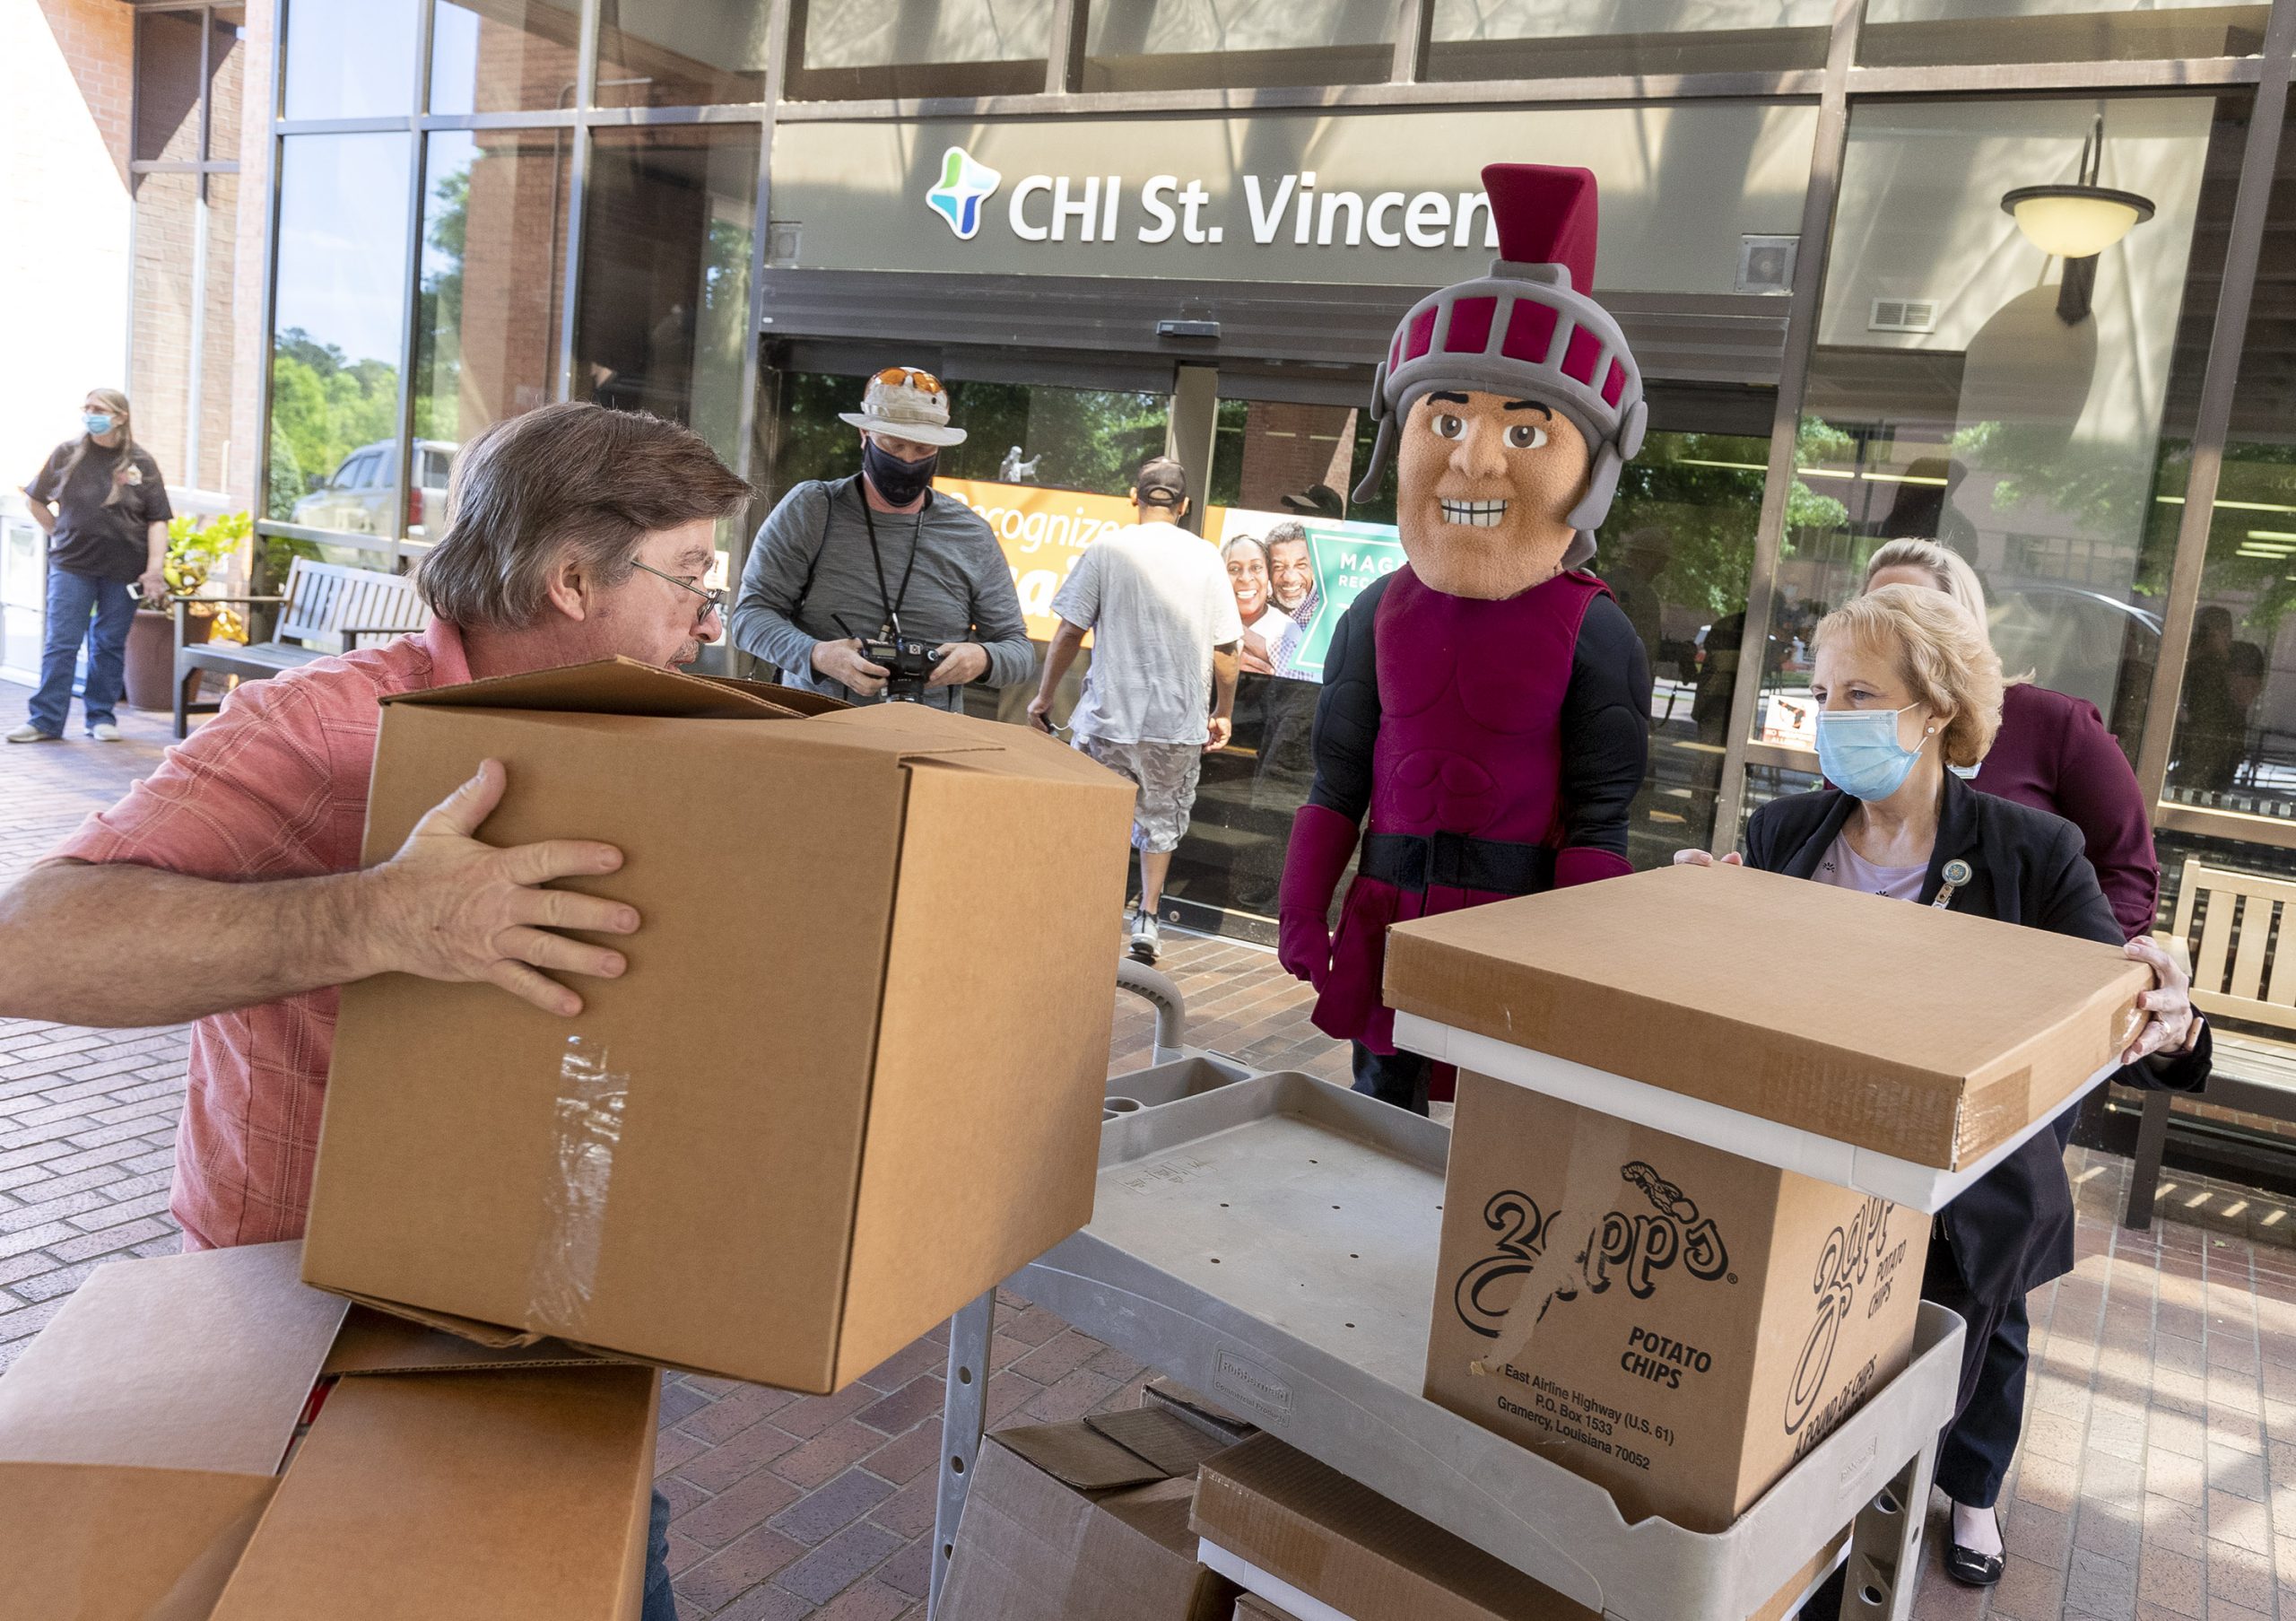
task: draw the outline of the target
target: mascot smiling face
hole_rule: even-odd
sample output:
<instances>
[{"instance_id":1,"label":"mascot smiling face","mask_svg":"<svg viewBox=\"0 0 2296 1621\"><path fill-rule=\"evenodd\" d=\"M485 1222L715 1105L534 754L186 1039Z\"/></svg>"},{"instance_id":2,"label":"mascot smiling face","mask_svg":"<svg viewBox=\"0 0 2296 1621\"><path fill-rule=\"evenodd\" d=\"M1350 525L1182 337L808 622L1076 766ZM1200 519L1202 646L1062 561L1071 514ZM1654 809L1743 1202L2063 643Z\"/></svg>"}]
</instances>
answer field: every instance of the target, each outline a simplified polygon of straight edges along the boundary
<instances>
[{"instance_id":1,"label":"mascot smiling face","mask_svg":"<svg viewBox=\"0 0 2296 1621\"><path fill-rule=\"evenodd\" d=\"M1613 318L1584 292L1594 274L1596 202L1594 176L1583 170L1501 163L1483 172L1503 253L1488 276L1454 285L1422 300L1402 321L1375 382L1373 410L1380 432L1357 500L1370 499L1389 454L1398 461L1397 527L1414 572L1433 589L1462 597L1504 599L1589 560L1623 466L1640 449L1648 416L1639 370Z\"/></svg>"},{"instance_id":2,"label":"mascot smiling face","mask_svg":"<svg viewBox=\"0 0 2296 1621\"><path fill-rule=\"evenodd\" d=\"M1463 597L1500 600L1528 589L1561 571L1578 536L1569 516L1586 493L1589 459L1586 440L1575 423L1540 402L1474 390L1439 389L1422 395L1412 406L1398 440L1398 525L1405 551L1418 576L1434 589Z\"/></svg>"}]
</instances>

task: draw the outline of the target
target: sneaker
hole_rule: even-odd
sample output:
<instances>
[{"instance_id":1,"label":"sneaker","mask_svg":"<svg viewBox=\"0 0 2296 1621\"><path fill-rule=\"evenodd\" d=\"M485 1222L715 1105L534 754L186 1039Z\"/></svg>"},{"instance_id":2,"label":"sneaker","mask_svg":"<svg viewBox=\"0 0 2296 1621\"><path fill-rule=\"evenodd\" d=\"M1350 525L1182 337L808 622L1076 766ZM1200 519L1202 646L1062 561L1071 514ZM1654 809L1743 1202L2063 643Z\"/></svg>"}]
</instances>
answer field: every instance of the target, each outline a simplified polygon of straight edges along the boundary
<instances>
[{"instance_id":1,"label":"sneaker","mask_svg":"<svg viewBox=\"0 0 2296 1621\"><path fill-rule=\"evenodd\" d=\"M6 734L6 741L10 744L26 744L54 741L61 741L60 735L46 732L34 724L27 722Z\"/></svg>"},{"instance_id":2,"label":"sneaker","mask_svg":"<svg viewBox=\"0 0 2296 1621\"><path fill-rule=\"evenodd\" d=\"M122 740L122 734L118 727L112 723L98 723L89 728L89 736L92 740L102 743L115 743Z\"/></svg>"},{"instance_id":3,"label":"sneaker","mask_svg":"<svg viewBox=\"0 0 2296 1621\"><path fill-rule=\"evenodd\" d=\"M1138 962L1152 965L1157 961L1160 946L1157 921L1152 915L1144 912L1135 917L1131 932L1129 945L1130 955Z\"/></svg>"}]
</instances>

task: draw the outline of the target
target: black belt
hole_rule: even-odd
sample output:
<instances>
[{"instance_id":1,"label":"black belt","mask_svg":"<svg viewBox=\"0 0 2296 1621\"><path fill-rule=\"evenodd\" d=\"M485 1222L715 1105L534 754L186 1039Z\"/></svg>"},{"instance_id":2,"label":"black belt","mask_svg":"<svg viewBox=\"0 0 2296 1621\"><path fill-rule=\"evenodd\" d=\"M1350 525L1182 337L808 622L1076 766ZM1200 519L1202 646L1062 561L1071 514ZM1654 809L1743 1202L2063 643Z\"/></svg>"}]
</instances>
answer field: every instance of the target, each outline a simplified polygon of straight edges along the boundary
<instances>
[{"instance_id":1,"label":"black belt","mask_svg":"<svg viewBox=\"0 0 2296 1621\"><path fill-rule=\"evenodd\" d=\"M1513 895L1540 893L1553 887L1555 856L1552 850L1540 845L1483 840L1442 831L1430 836L1372 833L1362 839L1359 872L1405 891L1422 892L1433 885Z\"/></svg>"}]
</instances>

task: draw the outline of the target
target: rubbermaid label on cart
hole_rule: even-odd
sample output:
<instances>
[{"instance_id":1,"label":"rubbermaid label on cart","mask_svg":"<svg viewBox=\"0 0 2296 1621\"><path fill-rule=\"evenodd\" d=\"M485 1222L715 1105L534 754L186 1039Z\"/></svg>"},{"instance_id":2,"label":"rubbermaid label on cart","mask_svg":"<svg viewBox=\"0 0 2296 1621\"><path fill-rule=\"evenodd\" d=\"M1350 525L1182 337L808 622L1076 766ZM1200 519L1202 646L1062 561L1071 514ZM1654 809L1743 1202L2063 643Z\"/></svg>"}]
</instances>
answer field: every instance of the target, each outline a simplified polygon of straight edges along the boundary
<instances>
[{"instance_id":1,"label":"rubbermaid label on cart","mask_svg":"<svg viewBox=\"0 0 2296 1621\"><path fill-rule=\"evenodd\" d=\"M1837 1491L1846 1491L1878 1458L1878 1437L1872 1437L1842 1463L1839 1471Z\"/></svg>"},{"instance_id":2,"label":"rubbermaid label on cart","mask_svg":"<svg viewBox=\"0 0 2296 1621\"><path fill-rule=\"evenodd\" d=\"M1128 1191L1146 1192L1160 1184L1170 1186L1185 1183L1213 1168L1211 1162L1189 1154L1179 1154L1165 1159L1144 1163L1122 1180L1120 1185Z\"/></svg>"},{"instance_id":3,"label":"rubbermaid label on cart","mask_svg":"<svg viewBox=\"0 0 2296 1621\"><path fill-rule=\"evenodd\" d=\"M1216 1356L1213 1383L1214 1393L1233 1399L1257 1411L1275 1417L1288 1416L1292 1407L1292 1392L1287 1381L1266 1365L1223 1346Z\"/></svg>"}]
</instances>

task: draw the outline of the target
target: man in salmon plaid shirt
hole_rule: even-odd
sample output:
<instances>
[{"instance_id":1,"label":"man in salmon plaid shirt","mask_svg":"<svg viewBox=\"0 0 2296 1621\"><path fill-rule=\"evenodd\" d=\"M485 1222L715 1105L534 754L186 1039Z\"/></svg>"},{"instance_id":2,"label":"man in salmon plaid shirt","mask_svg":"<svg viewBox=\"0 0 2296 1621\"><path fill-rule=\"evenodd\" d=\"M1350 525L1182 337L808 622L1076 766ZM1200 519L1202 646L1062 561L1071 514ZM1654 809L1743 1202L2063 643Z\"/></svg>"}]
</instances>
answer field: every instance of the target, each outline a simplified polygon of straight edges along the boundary
<instances>
[{"instance_id":1,"label":"man in salmon plaid shirt","mask_svg":"<svg viewBox=\"0 0 2296 1621\"><path fill-rule=\"evenodd\" d=\"M468 444L456 470L448 531L423 562L419 583L436 617L423 634L317 662L232 693L219 714L0 897L0 1015L104 1027L195 1023L171 1206L191 1249L298 1239L304 1230L340 985L393 971L443 980L489 980L552 1013L574 1015L581 999L554 975L618 977L624 954L556 931L631 936L641 921L628 905L545 886L556 878L614 870L622 858L611 845L570 839L501 850L477 838L506 785L494 761L424 817L396 857L362 870L361 846L382 697L618 655L674 668L723 632L718 594L706 586L718 519L738 510L752 492L690 430L651 417L568 403L498 423ZM665 1567L666 1503L657 1495L645 1621L675 1621Z\"/></svg>"}]
</instances>

